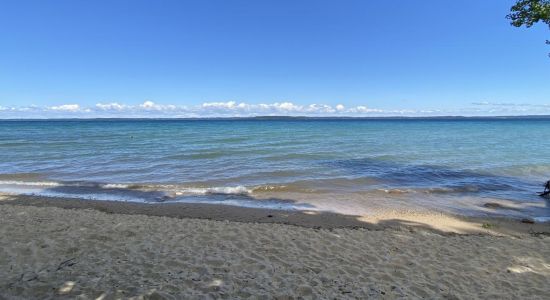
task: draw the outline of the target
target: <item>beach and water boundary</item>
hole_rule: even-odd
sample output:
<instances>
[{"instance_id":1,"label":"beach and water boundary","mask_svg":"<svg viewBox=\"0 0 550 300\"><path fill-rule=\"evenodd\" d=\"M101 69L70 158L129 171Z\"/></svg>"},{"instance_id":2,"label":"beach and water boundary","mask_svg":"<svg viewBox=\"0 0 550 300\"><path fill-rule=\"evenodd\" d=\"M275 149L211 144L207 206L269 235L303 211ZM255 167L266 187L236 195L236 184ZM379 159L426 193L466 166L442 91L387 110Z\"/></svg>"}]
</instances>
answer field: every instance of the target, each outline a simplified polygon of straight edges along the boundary
<instances>
[{"instance_id":1,"label":"beach and water boundary","mask_svg":"<svg viewBox=\"0 0 550 300\"><path fill-rule=\"evenodd\" d=\"M172 120L139 119L51 120L0 120L0 192L41 196L150 203L168 202L225 204L246 207L289 210L304 209L349 214L375 214L380 210L434 210L446 213L480 217L493 216L544 221L550 217L548 202L537 195L550 173L550 166L545 158L550 156L549 118L543 117L512 118L404 118L400 119L276 118Z\"/></svg>"},{"instance_id":2,"label":"beach and water boundary","mask_svg":"<svg viewBox=\"0 0 550 300\"><path fill-rule=\"evenodd\" d=\"M263 138L268 133L290 127L289 123L263 124L221 123L212 128L202 123L146 122L140 125L150 136L127 133L108 138L101 132L135 124L122 123L45 121L47 130L26 123L2 132L3 151L1 185L0 203L2 239L0 295L7 298L168 298L379 298L383 299L444 297L452 299L492 298L521 298L544 299L550 285L549 246L548 202L536 195L548 167L538 154L544 155L547 148L538 144L529 155L517 144L505 144L519 157L513 161L494 157L490 146L519 136L498 137L490 143L459 139L439 150L425 135L439 127L468 134L481 129L481 136L490 137L501 125L529 134L547 123L457 124L445 119L441 124L385 124L404 133L388 143L416 133L406 147L386 148L380 145L373 148L356 132L333 148L337 157L317 152L312 145L333 133L325 123L304 126L300 138L320 134L298 147L292 145L300 139L288 140L288 147ZM221 141L206 137L200 149L188 149L188 143L202 144L195 136L173 141L174 134L187 127L189 134L217 131L221 127L238 126L229 131L230 152L217 153ZM166 158L167 153L155 153L155 149L171 148L169 153L180 152L176 158ZM363 130L381 127L368 123L352 124ZM238 130L247 130L256 138L239 137ZM291 151L313 151L294 156ZM3 139L13 133L19 140ZM206 157L194 156L207 150ZM286 132L281 138L292 136L293 132ZM349 152L345 146L357 145Z\"/></svg>"}]
</instances>

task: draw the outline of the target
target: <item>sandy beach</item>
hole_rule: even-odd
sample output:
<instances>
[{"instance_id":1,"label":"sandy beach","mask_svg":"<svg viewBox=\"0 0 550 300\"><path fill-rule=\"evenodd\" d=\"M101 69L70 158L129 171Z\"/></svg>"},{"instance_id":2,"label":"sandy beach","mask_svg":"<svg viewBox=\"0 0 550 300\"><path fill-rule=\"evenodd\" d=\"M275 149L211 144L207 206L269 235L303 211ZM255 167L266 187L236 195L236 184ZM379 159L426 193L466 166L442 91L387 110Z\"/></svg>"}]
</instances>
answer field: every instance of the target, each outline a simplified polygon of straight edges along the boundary
<instances>
[{"instance_id":1,"label":"sandy beach","mask_svg":"<svg viewBox=\"0 0 550 300\"><path fill-rule=\"evenodd\" d=\"M546 224L526 224L518 221L491 219L468 219L455 216L395 213L368 220L348 216L260 210L214 205L187 205L159 206L5 195L1 196L0 299L72 298L87 299L115 299L119 298L154 299L188 298L197 299L274 299L394 299L398 298L501 299L545 299L550 292L550 226Z\"/></svg>"},{"instance_id":2,"label":"sandy beach","mask_svg":"<svg viewBox=\"0 0 550 300\"><path fill-rule=\"evenodd\" d=\"M550 300L550 78L549 57L550 0L466 1L46 1L2 1L0 8L0 269L0 300L69 299L90 300L147 299L267 299L286 300L317 299L533 299Z\"/></svg>"}]
</instances>

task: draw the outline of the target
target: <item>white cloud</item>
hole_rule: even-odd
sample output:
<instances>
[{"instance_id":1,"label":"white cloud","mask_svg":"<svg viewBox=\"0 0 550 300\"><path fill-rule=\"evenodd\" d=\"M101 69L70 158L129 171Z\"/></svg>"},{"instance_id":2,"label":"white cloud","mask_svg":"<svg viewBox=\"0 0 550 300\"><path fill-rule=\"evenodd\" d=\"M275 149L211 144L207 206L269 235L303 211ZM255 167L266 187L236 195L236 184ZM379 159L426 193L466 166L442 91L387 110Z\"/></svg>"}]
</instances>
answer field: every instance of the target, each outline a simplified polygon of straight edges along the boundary
<instances>
[{"instance_id":1,"label":"white cloud","mask_svg":"<svg viewBox=\"0 0 550 300\"><path fill-rule=\"evenodd\" d=\"M282 103L276 103L272 106L281 111L301 111L303 107L299 106L298 106L290 102L284 102Z\"/></svg>"},{"instance_id":2,"label":"white cloud","mask_svg":"<svg viewBox=\"0 0 550 300\"><path fill-rule=\"evenodd\" d=\"M153 109L158 108L156 104L154 102L150 101L145 101L145 102L139 105L142 108L149 109Z\"/></svg>"},{"instance_id":3,"label":"white cloud","mask_svg":"<svg viewBox=\"0 0 550 300\"><path fill-rule=\"evenodd\" d=\"M96 108L100 109L101 110L113 110L120 111L126 108L128 106L120 104L116 102L112 102L114 103L109 103L105 104L99 103L96 104Z\"/></svg>"},{"instance_id":4,"label":"white cloud","mask_svg":"<svg viewBox=\"0 0 550 300\"><path fill-rule=\"evenodd\" d=\"M238 104L234 101L230 101L226 102L208 102L201 104L202 108L209 109L227 109L231 110L238 109L247 109L248 105L244 103L240 103Z\"/></svg>"},{"instance_id":5,"label":"white cloud","mask_svg":"<svg viewBox=\"0 0 550 300\"><path fill-rule=\"evenodd\" d=\"M475 106L496 107L513 107L513 109L517 109L517 108L521 109L530 108L550 108L550 104L542 104L520 103L514 103L506 102L508 103L498 102L492 102L485 101L481 102L476 102L470 103Z\"/></svg>"},{"instance_id":6,"label":"white cloud","mask_svg":"<svg viewBox=\"0 0 550 300\"><path fill-rule=\"evenodd\" d=\"M336 110L329 105L319 104L310 104L305 110L306 112L317 113L334 113Z\"/></svg>"},{"instance_id":7,"label":"white cloud","mask_svg":"<svg viewBox=\"0 0 550 300\"><path fill-rule=\"evenodd\" d=\"M350 107L349 112L356 113L364 114L373 113L382 113L385 111L378 109L373 109L369 108L366 106L357 106L352 108L351 109ZM394 111L392 112L396 112L398 111Z\"/></svg>"},{"instance_id":8,"label":"white cloud","mask_svg":"<svg viewBox=\"0 0 550 300\"><path fill-rule=\"evenodd\" d=\"M49 107L50 110L59 111L78 111L80 110L80 106L77 104L63 104L65 105L53 106Z\"/></svg>"},{"instance_id":9,"label":"white cloud","mask_svg":"<svg viewBox=\"0 0 550 300\"><path fill-rule=\"evenodd\" d=\"M301 105L288 101L281 102L253 104L233 101L221 102L207 102L192 106L182 106L166 104L160 104L147 100L140 104L134 105L123 104L118 102L104 103L99 103L89 107L76 104L66 104L55 106L14 106L10 107L0 106L0 118L34 118L85 117L134 117L153 118L157 117L168 118L221 117L281 116L345 116L354 117L377 116L433 116L456 115L470 116L483 115L510 115L533 114L550 114L550 104L527 104L476 102L467 107L451 110L426 109L420 110L401 109L395 110L389 110L374 108L364 105L346 107L342 103L334 106L323 104L317 104Z\"/></svg>"},{"instance_id":10,"label":"white cloud","mask_svg":"<svg viewBox=\"0 0 550 300\"><path fill-rule=\"evenodd\" d=\"M176 110L177 108L177 106L173 105L161 105L157 104L152 101L146 101L138 106L138 107L147 111L151 111L152 110L157 111Z\"/></svg>"},{"instance_id":11,"label":"white cloud","mask_svg":"<svg viewBox=\"0 0 550 300\"><path fill-rule=\"evenodd\" d=\"M226 102L209 102L203 103L200 107L203 112L213 111L218 112L222 111L233 112L237 111L238 112L262 113L277 112L285 113L292 112L306 112L303 106L296 105L290 102L284 102L280 103L278 102L270 104L248 104L243 102L239 103L232 101Z\"/></svg>"}]
</instances>

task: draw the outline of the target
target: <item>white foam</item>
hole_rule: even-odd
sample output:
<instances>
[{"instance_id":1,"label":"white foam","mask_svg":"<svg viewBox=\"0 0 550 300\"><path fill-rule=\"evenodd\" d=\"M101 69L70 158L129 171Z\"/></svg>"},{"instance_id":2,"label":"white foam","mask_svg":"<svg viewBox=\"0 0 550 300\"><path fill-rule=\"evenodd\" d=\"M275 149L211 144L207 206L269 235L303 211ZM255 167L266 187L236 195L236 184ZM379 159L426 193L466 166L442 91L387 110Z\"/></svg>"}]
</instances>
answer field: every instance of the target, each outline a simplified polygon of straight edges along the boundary
<instances>
[{"instance_id":1,"label":"white foam","mask_svg":"<svg viewBox=\"0 0 550 300\"><path fill-rule=\"evenodd\" d=\"M123 189L130 187L129 186L128 184L105 184L101 186L104 188Z\"/></svg>"},{"instance_id":2,"label":"white foam","mask_svg":"<svg viewBox=\"0 0 550 300\"><path fill-rule=\"evenodd\" d=\"M74 193L67 193L50 191L46 190L32 191L27 191L15 190L10 193L21 195L37 196L41 196L57 198L70 198L88 200L113 201L132 202L147 203L146 199L142 199L135 197L122 195L118 194L117 195L105 193L84 194Z\"/></svg>"},{"instance_id":3,"label":"white foam","mask_svg":"<svg viewBox=\"0 0 550 300\"><path fill-rule=\"evenodd\" d=\"M33 181L35 182L27 181L16 181L8 180L6 181L0 180L0 185L9 185L28 186L43 186L47 187L56 186L60 186L63 185L57 182Z\"/></svg>"},{"instance_id":4,"label":"white foam","mask_svg":"<svg viewBox=\"0 0 550 300\"><path fill-rule=\"evenodd\" d=\"M81 186L82 187L91 186L91 184L81 183L70 183L72 182L66 183L55 182L41 181L24 181L4 180L0 180L0 185L22 186L43 187L51 187L68 186L77 187ZM105 184L100 187L107 188L111 188L115 189L117 188L122 189L130 187L126 184Z\"/></svg>"},{"instance_id":5,"label":"white foam","mask_svg":"<svg viewBox=\"0 0 550 300\"><path fill-rule=\"evenodd\" d=\"M237 195L246 195L251 193L252 191L248 189L244 186L236 186L234 187L220 187L198 188L187 188L179 189L176 193L176 195L184 195L188 194L201 195L214 194Z\"/></svg>"}]
</instances>

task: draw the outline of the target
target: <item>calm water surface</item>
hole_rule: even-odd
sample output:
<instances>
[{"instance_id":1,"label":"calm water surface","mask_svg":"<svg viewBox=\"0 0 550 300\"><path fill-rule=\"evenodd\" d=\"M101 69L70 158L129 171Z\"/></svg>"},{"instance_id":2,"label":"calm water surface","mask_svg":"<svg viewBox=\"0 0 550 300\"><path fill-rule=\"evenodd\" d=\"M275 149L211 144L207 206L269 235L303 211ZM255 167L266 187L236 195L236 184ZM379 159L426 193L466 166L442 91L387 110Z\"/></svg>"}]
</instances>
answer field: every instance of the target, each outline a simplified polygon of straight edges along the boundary
<instances>
[{"instance_id":1,"label":"calm water surface","mask_svg":"<svg viewBox=\"0 0 550 300\"><path fill-rule=\"evenodd\" d=\"M177 201L214 203L287 209L335 210L345 213L367 213L383 207L403 208L424 207L466 214L496 214L516 217L529 216L542 218L550 216L548 202L535 194L542 190L542 183L550 178L550 119L404 119L355 120L333 119L262 120L256 119L234 120L96 120L0 121L0 191L31 194L156 203ZM487 202L500 202L505 208L495 210L482 207Z\"/></svg>"}]
</instances>

